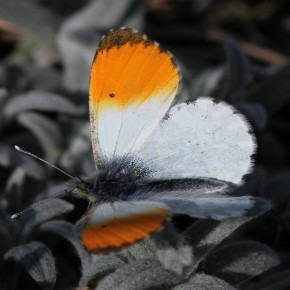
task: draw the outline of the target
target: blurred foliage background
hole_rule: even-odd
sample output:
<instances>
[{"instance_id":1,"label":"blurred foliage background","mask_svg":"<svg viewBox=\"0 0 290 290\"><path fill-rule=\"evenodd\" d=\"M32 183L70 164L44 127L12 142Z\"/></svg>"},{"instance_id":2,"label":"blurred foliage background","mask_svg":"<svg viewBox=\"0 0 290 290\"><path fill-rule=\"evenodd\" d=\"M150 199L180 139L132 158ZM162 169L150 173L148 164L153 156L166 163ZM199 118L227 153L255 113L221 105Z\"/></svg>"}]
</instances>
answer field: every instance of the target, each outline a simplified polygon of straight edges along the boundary
<instances>
[{"instance_id":1,"label":"blurred foliage background","mask_svg":"<svg viewBox=\"0 0 290 290\"><path fill-rule=\"evenodd\" d=\"M285 0L146 0L0 0L0 239L0 285L1 289L93 289L266 289L276 290L290 289L290 80L290 2ZM67 196L61 199L51 199L15 220L10 220L10 215L22 210L34 202L48 197L64 189L67 178L51 168L16 151L14 145L18 145L40 156L74 175L92 176L95 172L89 134L88 97L88 82L91 63L99 40L108 30L122 26L130 27L145 33L174 54L183 76L183 86L177 98L179 102L207 95L229 102L246 115L253 127L258 139L257 165L253 174L249 176L243 190L248 193L271 200L274 209L231 233L250 219L238 219L222 222L188 220L184 217L176 218L175 228L168 226L170 233L164 232L160 244L149 239L119 254L108 256L90 256L81 246L77 235L78 221L86 211L87 202ZM164 243L164 237L171 237Z\"/></svg>"}]
</instances>

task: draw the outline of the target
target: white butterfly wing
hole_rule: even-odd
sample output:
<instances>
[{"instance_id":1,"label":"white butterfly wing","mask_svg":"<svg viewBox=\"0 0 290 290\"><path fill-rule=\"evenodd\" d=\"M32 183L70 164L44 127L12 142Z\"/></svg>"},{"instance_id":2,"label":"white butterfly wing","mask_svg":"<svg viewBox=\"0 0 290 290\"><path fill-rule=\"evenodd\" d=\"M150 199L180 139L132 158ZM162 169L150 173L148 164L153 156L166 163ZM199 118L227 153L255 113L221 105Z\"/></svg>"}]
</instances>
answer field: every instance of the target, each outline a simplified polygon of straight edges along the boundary
<instances>
[{"instance_id":1,"label":"white butterfly wing","mask_svg":"<svg viewBox=\"0 0 290 290\"><path fill-rule=\"evenodd\" d=\"M251 132L251 128L246 119L231 106L223 102L216 103L212 99L203 97L193 102L180 104L174 106L160 124L160 125L149 137L141 148L136 157L140 163L149 168L151 179L169 179L205 177L217 179L237 184L241 183L242 178L245 174L249 173L252 167L252 156L256 148L255 138Z\"/></svg>"}]
</instances>

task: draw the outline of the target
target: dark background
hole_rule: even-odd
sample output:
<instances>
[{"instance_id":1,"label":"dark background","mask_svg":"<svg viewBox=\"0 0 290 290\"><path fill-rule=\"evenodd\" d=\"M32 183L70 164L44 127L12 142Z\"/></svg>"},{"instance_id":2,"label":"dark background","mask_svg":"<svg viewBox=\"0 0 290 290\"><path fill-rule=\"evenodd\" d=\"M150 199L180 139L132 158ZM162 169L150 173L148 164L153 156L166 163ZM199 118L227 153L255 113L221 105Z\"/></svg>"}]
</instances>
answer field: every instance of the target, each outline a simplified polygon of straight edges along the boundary
<instances>
[{"instance_id":1,"label":"dark background","mask_svg":"<svg viewBox=\"0 0 290 290\"><path fill-rule=\"evenodd\" d=\"M176 101L195 99L199 96L210 96L231 103L247 116L255 131L258 141L257 163L253 174L247 179L245 190L250 194L268 199L273 203L273 209L230 237L233 241L254 240L266 244L276 252L281 261L280 265L272 269L268 273L254 279L261 282L269 275L278 283L270 289L290 289L290 141L290 5L289 1L262 0L258 1L234 0L154 0L142 1L124 0L120 1L106 0L0 0L0 199L1 215L6 217L24 209L36 200L40 200L62 190L67 178L60 173L33 159L19 153L12 147L16 144L62 168L72 175L91 176L94 172L88 125L88 83L90 66L100 37L110 29L125 26L134 28L146 34L174 54L183 76L183 85ZM47 240L50 246L59 249L74 262L68 265L62 259L57 266L59 274L64 269L73 273L63 285L77 285L78 277L74 265L80 264L63 240L59 240L54 236L36 233L31 239ZM22 269L15 274L15 262L0 262L10 275L1 278L5 289L22 289L12 282L14 274L33 289L38 287ZM86 202L65 197L63 198L78 207L64 216L65 221L76 222L86 209ZM23 242L17 238L1 247L2 257L8 249ZM176 220L177 227L183 228L185 223L191 223L183 217Z\"/></svg>"}]
</instances>

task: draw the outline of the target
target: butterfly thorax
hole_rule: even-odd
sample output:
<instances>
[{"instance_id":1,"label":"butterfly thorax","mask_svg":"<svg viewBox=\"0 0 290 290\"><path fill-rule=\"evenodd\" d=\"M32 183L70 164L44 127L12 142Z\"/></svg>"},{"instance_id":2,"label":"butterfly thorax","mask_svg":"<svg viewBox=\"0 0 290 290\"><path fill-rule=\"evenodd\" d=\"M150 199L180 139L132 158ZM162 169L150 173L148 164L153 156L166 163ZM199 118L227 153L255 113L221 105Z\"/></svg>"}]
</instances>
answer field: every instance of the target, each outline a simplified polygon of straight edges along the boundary
<instances>
[{"instance_id":1,"label":"butterfly thorax","mask_svg":"<svg viewBox=\"0 0 290 290\"><path fill-rule=\"evenodd\" d=\"M69 186L71 188L71 192L80 198L84 198L90 201L99 203L104 202L110 202L124 200L128 200L135 193L145 187L144 182L142 182L142 177L145 171L140 172L136 175L136 171L132 171L131 168L125 167L124 170L109 170L100 170L98 174L91 178L86 179L82 178L78 178L73 181Z\"/></svg>"}]
</instances>

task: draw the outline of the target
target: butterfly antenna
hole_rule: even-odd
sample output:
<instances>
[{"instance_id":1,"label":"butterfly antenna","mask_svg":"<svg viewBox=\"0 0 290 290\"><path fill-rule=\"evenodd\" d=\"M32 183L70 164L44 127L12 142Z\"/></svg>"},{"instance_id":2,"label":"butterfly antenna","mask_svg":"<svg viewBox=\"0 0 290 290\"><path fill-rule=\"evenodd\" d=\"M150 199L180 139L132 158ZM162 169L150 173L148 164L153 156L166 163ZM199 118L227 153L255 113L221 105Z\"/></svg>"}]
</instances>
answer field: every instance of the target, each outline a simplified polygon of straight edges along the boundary
<instances>
[{"instance_id":1,"label":"butterfly antenna","mask_svg":"<svg viewBox=\"0 0 290 290\"><path fill-rule=\"evenodd\" d=\"M58 196L67 192L67 190L65 190L54 194L50 197L44 199L34 203L34 204L22 211L16 213L11 216L12 220L13 219L17 218L28 211L37 207L48 200L48 199Z\"/></svg>"},{"instance_id":2,"label":"butterfly antenna","mask_svg":"<svg viewBox=\"0 0 290 290\"><path fill-rule=\"evenodd\" d=\"M15 148L17 150L22 153L23 153L41 161L46 164L62 173L68 177L72 179L75 179L75 177L74 177L58 167L39 157L34 154L23 149L16 145Z\"/></svg>"}]
</instances>

